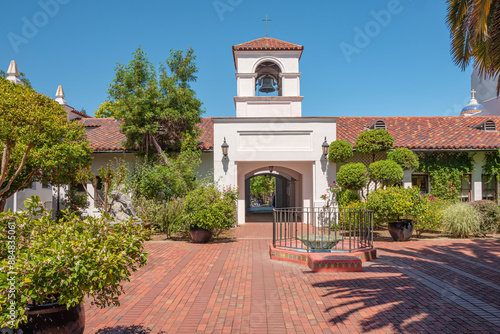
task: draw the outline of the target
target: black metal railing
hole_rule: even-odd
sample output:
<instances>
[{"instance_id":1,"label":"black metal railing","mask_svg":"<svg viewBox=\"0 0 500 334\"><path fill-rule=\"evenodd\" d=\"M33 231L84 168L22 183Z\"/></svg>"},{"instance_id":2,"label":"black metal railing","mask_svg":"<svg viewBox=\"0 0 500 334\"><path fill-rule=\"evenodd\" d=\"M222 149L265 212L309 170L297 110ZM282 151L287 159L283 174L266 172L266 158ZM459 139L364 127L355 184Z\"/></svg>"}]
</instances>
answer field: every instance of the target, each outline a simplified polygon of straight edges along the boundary
<instances>
[{"instance_id":1,"label":"black metal railing","mask_svg":"<svg viewBox=\"0 0 500 334\"><path fill-rule=\"evenodd\" d=\"M310 252L353 252L360 249L369 248L373 248L373 212L369 210L359 209L317 208L280 208L273 210L273 243L274 247L299 250Z\"/></svg>"}]
</instances>

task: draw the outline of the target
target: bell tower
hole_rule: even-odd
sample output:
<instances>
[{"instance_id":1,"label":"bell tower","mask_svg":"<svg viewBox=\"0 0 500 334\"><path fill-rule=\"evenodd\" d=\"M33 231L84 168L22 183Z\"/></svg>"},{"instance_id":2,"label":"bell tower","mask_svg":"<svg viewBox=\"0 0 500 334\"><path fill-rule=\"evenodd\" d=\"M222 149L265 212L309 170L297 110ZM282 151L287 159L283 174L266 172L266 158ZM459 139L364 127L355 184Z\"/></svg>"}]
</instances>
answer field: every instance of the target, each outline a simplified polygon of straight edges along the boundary
<instances>
[{"instance_id":1,"label":"bell tower","mask_svg":"<svg viewBox=\"0 0 500 334\"><path fill-rule=\"evenodd\" d=\"M303 98L300 94L300 80L299 63L303 50L303 46L281 41L273 38L265 37L245 43L233 46L233 55L235 64L237 84L237 95L234 99L237 117L300 117Z\"/></svg>"}]
</instances>

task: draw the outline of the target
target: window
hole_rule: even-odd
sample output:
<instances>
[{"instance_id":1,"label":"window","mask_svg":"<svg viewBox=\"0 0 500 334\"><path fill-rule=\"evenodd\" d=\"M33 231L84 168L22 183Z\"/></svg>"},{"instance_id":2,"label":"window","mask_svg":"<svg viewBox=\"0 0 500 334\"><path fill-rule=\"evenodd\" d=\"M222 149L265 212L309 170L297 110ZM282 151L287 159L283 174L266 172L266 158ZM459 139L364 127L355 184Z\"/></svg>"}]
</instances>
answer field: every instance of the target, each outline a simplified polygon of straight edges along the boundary
<instances>
[{"instance_id":1,"label":"window","mask_svg":"<svg viewBox=\"0 0 500 334\"><path fill-rule=\"evenodd\" d=\"M464 202L470 202L471 198L471 188L472 190L471 183L471 176L470 174L466 174L462 176L461 177L461 187L460 191L461 201Z\"/></svg>"},{"instance_id":2,"label":"window","mask_svg":"<svg viewBox=\"0 0 500 334\"><path fill-rule=\"evenodd\" d=\"M413 174L412 177L412 186L420 188L420 192L423 196L423 194L428 194L429 192L429 179L428 175L424 174Z\"/></svg>"},{"instance_id":3,"label":"window","mask_svg":"<svg viewBox=\"0 0 500 334\"><path fill-rule=\"evenodd\" d=\"M44 183L42 183L42 189L50 189L51 188L50 184Z\"/></svg>"},{"instance_id":4,"label":"window","mask_svg":"<svg viewBox=\"0 0 500 334\"><path fill-rule=\"evenodd\" d=\"M492 132L496 132L497 130L496 124L493 120L489 119L473 127L473 128L484 131Z\"/></svg>"},{"instance_id":5,"label":"window","mask_svg":"<svg viewBox=\"0 0 500 334\"><path fill-rule=\"evenodd\" d=\"M482 177L482 199L485 200L490 200L495 201L497 198L497 183L496 178L483 174Z\"/></svg>"},{"instance_id":6,"label":"window","mask_svg":"<svg viewBox=\"0 0 500 334\"><path fill-rule=\"evenodd\" d=\"M382 129L386 130L386 123L382 120L378 120L370 126L369 129Z\"/></svg>"}]
</instances>

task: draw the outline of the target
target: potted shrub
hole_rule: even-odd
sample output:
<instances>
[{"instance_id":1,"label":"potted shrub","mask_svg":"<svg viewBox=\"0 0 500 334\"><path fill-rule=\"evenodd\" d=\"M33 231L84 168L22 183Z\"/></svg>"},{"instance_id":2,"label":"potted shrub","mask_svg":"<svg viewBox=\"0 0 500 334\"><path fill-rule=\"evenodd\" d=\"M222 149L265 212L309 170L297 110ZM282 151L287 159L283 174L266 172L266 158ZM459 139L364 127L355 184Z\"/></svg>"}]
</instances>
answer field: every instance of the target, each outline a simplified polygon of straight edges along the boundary
<instances>
[{"instance_id":1,"label":"potted shrub","mask_svg":"<svg viewBox=\"0 0 500 334\"><path fill-rule=\"evenodd\" d=\"M232 228L236 222L236 202L238 195L237 190L228 187L221 190L215 184L209 183L205 183L189 193L186 197L184 206L192 240L196 243L208 243L213 235L217 236L223 231Z\"/></svg>"},{"instance_id":2,"label":"potted shrub","mask_svg":"<svg viewBox=\"0 0 500 334\"><path fill-rule=\"evenodd\" d=\"M385 189L380 188L369 194L367 201L367 208L374 211L374 220L375 224L379 225L384 223L388 223L388 230L395 241L406 241L410 239L413 232L413 227L412 220L418 216L421 209L422 199L418 187L411 188L389 187Z\"/></svg>"},{"instance_id":3,"label":"potted shrub","mask_svg":"<svg viewBox=\"0 0 500 334\"><path fill-rule=\"evenodd\" d=\"M89 217L84 220L78 217L76 213L66 214L56 222L51 218L51 214L39 205L40 198L34 197L25 202L26 211L18 213L5 212L0 214L1 233L0 258L0 326L16 329L25 333L53 333L58 326L57 333L84 333L84 296L92 299L92 304L102 307L119 304L118 298L123 291L122 282L129 279L132 272L146 264L146 254L143 250L143 243L149 232L132 221L115 223L111 229L110 220L104 217L100 218Z\"/></svg>"}]
</instances>

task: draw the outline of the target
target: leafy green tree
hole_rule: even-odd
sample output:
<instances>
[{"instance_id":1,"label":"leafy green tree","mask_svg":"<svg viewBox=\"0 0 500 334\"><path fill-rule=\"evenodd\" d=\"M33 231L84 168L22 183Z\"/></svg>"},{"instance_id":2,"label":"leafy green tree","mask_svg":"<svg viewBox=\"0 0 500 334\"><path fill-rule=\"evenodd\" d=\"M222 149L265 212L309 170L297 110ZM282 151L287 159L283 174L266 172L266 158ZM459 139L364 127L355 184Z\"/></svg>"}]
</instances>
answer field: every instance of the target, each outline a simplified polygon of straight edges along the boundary
<instances>
[{"instance_id":1,"label":"leafy green tree","mask_svg":"<svg viewBox=\"0 0 500 334\"><path fill-rule=\"evenodd\" d=\"M177 198L181 198L196 187L196 175L195 170L201 161L201 153L197 146L197 139L188 135L182 144L180 153L170 152L169 157L170 164L166 165L157 163L157 160L151 160L143 159L140 163L136 164L130 180L131 186L135 198L143 198L147 200L168 201Z\"/></svg>"},{"instance_id":2,"label":"leafy green tree","mask_svg":"<svg viewBox=\"0 0 500 334\"><path fill-rule=\"evenodd\" d=\"M346 161L352 157L353 155L353 149L350 143L347 142L342 140L335 140L337 141L333 141L330 145L328 154L328 158L331 163L341 163Z\"/></svg>"},{"instance_id":3,"label":"leafy green tree","mask_svg":"<svg viewBox=\"0 0 500 334\"><path fill-rule=\"evenodd\" d=\"M164 159L168 165L167 159L162 150L171 151L179 151L182 139L188 134L196 138L197 130L196 125L201 120L202 104L190 87L190 83L195 82L197 69L195 62L196 56L191 48L185 53L173 49L165 64L161 64L157 75L153 64L146 58L147 54L139 47L134 53L134 57L127 66L119 64L116 69L116 76L108 91L116 117L124 122L120 127L127 139L125 146L131 149L138 147L141 153L148 155L149 150L155 149Z\"/></svg>"},{"instance_id":4,"label":"leafy green tree","mask_svg":"<svg viewBox=\"0 0 500 334\"><path fill-rule=\"evenodd\" d=\"M375 160L375 153L381 153L386 152L394 147L394 139L387 130L383 129L377 129L373 130L366 131L360 134L356 140L355 147L356 152L362 154L373 154L373 163Z\"/></svg>"},{"instance_id":5,"label":"leafy green tree","mask_svg":"<svg viewBox=\"0 0 500 334\"><path fill-rule=\"evenodd\" d=\"M382 160L371 163L368 169L368 174L370 178L375 184L375 189L378 183L385 187L394 185L398 184L403 181L404 172L401 166L394 161L390 160Z\"/></svg>"},{"instance_id":6,"label":"leafy green tree","mask_svg":"<svg viewBox=\"0 0 500 334\"><path fill-rule=\"evenodd\" d=\"M98 110L95 111L95 117L98 118L115 118L117 117L115 109L115 103L117 102L105 101L99 106Z\"/></svg>"},{"instance_id":7,"label":"leafy green tree","mask_svg":"<svg viewBox=\"0 0 500 334\"><path fill-rule=\"evenodd\" d=\"M494 77L500 74L500 5L499 1L483 0L447 0L448 6L447 23L452 41L451 51L455 64L463 70L472 62L479 72L484 77ZM500 87L497 83L497 95Z\"/></svg>"},{"instance_id":8,"label":"leafy green tree","mask_svg":"<svg viewBox=\"0 0 500 334\"><path fill-rule=\"evenodd\" d=\"M0 77L0 157L1 161L0 172L0 211L3 210L7 199L15 193L29 186L32 181L39 181L54 185L72 183L75 171L90 165L90 143L86 140L85 129L82 124L75 122L68 122L66 113L60 105L50 98L36 92L30 87L14 84Z\"/></svg>"},{"instance_id":9,"label":"leafy green tree","mask_svg":"<svg viewBox=\"0 0 500 334\"><path fill-rule=\"evenodd\" d=\"M32 88L31 82L29 80L23 72L20 72L19 74L19 78L22 83L27 87ZM2 70L0 70L0 77L3 78L7 78L7 73Z\"/></svg>"},{"instance_id":10,"label":"leafy green tree","mask_svg":"<svg viewBox=\"0 0 500 334\"><path fill-rule=\"evenodd\" d=\"M251 197L257 199L262 203L267 203L272 197L275 192L275 177L268 175L261 175L253 177L250 181L250 191Z\"/></svg>"},{"instance_id":11,"label":"leafy green tree","mask_svg":"<svg viewBox=\"0 0 500 334\"><path fill-rule=\"evenodd\" d=\"M398 148L388 153L388 160L394 161L398 164L405 170L418 169L419 165L419 159L417 154L407 148Z\"/></svg>"}]
</instances>

